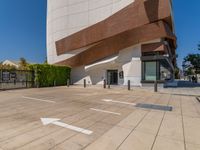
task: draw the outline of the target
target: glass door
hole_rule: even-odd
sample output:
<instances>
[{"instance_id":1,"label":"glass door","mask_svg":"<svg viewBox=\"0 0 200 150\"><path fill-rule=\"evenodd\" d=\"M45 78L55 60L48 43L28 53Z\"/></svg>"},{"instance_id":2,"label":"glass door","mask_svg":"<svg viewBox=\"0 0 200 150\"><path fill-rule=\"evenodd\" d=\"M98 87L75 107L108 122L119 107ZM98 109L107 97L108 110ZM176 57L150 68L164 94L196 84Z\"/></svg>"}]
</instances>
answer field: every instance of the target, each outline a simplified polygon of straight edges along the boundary
<instances>
[{"instance_id":1,"label":"glass door","mask_svg":"<svg viewBox=\"0 0 200 150\"><path fill-rule=\"evenodd\" d=\"M118 70L107 70L107 83L111 85L117 85L118 83Z\"/></svg>"}]
</instances>

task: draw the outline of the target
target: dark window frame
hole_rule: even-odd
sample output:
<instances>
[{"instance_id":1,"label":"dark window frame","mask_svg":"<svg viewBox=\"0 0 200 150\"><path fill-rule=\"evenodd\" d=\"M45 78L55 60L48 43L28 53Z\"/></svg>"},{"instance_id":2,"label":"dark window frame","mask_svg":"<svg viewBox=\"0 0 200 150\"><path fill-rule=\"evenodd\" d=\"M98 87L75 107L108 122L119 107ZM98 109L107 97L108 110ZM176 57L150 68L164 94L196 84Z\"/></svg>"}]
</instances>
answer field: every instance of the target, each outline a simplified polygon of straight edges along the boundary
<instances>
[{"instance_id":1,"label":"dark window frame","mask_svg":"<svg viewBox=\"0 0 200 150\"><path fill-rule=\"evenodd\" d=\"M144 81L151 82L155 82L152 80L147 80L145 79L146 69L146 64L144 63L151 62L156 62L156 80L159 81L160 79L160 74L161 76L160 71L160 61L158 60L149 60L145 61L142 61L142 83L143 81L146 82Z\"/></svg>"}]
</instances>

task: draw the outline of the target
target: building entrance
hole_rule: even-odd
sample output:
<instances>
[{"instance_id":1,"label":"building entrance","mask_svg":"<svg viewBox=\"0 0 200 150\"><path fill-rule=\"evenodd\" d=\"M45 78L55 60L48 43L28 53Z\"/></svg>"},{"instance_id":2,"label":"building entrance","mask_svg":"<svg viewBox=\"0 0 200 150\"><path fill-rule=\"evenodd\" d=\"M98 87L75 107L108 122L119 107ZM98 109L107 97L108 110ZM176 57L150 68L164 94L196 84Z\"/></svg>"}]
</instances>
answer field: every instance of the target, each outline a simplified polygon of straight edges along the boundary
<instances>
[{"instance_id":1,"label":"building entrance","mask_svg":"<svg viewBox=\"0 0 200 150\"><path fill-rule=\"evenodd\" d=\"M117 85L118 83L118 70L107 70L107 83L111 85Z\"/></svg>"}]
</instances>

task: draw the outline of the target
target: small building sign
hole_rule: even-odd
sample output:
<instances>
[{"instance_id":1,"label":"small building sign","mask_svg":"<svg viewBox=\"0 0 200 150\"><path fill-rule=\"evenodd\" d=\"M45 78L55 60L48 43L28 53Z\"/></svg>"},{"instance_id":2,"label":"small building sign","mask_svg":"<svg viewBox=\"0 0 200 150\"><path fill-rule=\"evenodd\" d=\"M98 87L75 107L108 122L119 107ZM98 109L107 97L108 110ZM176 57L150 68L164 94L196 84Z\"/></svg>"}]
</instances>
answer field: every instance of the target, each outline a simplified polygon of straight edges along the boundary
<instances>
[{"instance_id":1,"label":"small building sign","mask_svg":"<svg viewBox=\"0 0 200 150\"><path fill-rule=\"evenodd\" d=\"M2 81L9 81L10 79L10 72L6 71L3 71L2 74Z\"/></svg>"},{"instance_id":2,"label":"small building sign","mask_svg":"<svg viewBox=\"0 0 200 150\"><path fill-rule=\"evenodd\" d=\"M124 78L124 72L122 71L120 72L119 73L119 78L122 79Z\"/></svg>"},{"instance_id":3,"label":"small building sign","mask_svg":"<svg viewBox=\"0 0 200 150\"><path fill-rule=\"evenodd\" d=\"M16 73L10 73L10 79L16 79Z\"/></svg>"}]
</instances>

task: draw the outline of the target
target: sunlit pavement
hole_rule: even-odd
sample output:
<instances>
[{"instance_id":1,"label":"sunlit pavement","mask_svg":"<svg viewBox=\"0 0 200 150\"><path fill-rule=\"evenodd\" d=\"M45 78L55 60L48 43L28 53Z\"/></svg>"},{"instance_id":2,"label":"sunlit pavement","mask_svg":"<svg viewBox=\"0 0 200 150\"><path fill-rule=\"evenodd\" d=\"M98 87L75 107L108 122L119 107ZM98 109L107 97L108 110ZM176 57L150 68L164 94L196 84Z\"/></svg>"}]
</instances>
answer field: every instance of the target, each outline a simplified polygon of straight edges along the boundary
<instances>
[{"instance_id":1,"label":"sunlit pavement","mask_svg":"<svg viewBox=\"0 0 200 150\"><path fill-rule=\"evenodd\" d=\"M78 86L68 87L47 88L35 89L4 91L0 91L0 150L47 150L51 149L56 150L78 150L82 149L91 150L144 150L200 150L200 104L193 95L200 95L200 88L170 89L159 89L159 93L154 93L152 88L132 88L131 92L124 88L118 88L104 89L101 87L91 87L85 88ZM157 110L152 108L144 108L134 107L138 104L146 104L173 107L172 111Z\"/></svg>"}]
</instances>

